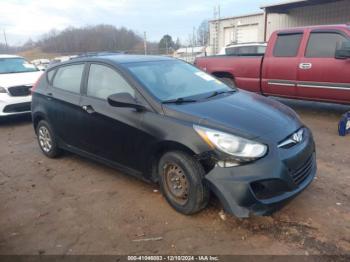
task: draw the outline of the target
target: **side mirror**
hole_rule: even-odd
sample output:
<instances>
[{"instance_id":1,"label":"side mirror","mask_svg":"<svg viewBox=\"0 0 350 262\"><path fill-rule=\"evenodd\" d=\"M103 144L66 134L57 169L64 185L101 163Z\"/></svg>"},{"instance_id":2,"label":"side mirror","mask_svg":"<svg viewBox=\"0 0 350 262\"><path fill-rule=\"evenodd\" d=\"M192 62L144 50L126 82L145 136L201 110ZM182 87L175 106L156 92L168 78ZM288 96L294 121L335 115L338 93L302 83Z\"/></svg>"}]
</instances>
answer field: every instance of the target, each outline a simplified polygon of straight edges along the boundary
<instances>
[{"instance_id":1,"label":"side mirror","mask_svg":"<svg viewBox=\"0 0 350 262\"><path fill-rule=\"evenodd\" d=\"M117 93L119 94L114 94L109 96L107 99L108 103L112 106L115 107L134 108L138 111L142 111L146 110L146 107L140 104L128 93Z\"/></svg>"},{"instance_id":2,"label":"side mirror","mask_svg":"<svg viewBox=\"0 0 350 262\"><path fill-rule=\"evenodd\" d=\"M346 59L350 58L350 41L348 41L343 43L341 48L337 50L336 49L335 58L338 59Z\"/></svg>"}]
</instances>

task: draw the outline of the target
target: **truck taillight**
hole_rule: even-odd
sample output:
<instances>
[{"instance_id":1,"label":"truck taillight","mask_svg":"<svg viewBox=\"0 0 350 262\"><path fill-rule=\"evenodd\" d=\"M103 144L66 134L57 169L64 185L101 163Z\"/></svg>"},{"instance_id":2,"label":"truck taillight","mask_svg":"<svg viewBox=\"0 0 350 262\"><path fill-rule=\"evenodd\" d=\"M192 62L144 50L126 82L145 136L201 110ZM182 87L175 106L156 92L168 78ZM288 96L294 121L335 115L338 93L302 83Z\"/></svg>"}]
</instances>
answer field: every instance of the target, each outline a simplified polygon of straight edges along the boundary
<instances>
[{"instance_id":1,"label":"truck taillight","mask_svg":"<svg viewBox=\"0 0 350 262\"><path fill-rule=\"evenodd\" d=\"M32 87L31 89L31 93L33 94L39 83L44 74L42 74L35 83Z\"/></svg>"}]
</instances>

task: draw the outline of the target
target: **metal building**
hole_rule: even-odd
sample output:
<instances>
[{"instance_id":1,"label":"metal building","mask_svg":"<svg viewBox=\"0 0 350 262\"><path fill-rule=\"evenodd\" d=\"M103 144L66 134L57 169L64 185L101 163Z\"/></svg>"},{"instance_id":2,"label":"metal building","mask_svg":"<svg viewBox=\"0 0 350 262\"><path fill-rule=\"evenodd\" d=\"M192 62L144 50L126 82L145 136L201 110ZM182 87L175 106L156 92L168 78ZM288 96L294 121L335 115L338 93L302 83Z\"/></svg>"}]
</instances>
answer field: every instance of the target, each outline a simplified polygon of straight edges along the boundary
<instances>
[{"instance_id":1,"label":"metal building","mask_svg":"<svg viewBox=\"0 0 350 262\"><path fill-rule=\"evenodd\" d=\"M223 47L231 43L262 42L268 40L273 31L291 27L328 24L339 24L350 23L350 0L295 0L291 1L286 1L260 7L264 12L240 16L211 20L209 24L210 41L211 51L215 54Z\"/></svg>"}]
</instances>

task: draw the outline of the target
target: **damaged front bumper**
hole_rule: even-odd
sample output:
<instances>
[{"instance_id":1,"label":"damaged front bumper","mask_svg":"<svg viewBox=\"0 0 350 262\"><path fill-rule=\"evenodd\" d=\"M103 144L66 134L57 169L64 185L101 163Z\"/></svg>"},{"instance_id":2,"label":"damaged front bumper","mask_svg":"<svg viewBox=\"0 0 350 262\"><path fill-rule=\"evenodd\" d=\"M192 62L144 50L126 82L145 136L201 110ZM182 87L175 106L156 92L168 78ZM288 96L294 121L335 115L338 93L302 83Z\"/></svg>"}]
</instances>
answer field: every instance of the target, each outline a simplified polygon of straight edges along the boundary
<instances>
[{"instance_id":1,"label":"damaged front bumper","mask_svg":"<svg viewBox=\"0 0 350 262\"><path fill-rule=\"evenodd\" d=\"M303 142L288 149L283 149L275 147L271 147L267 156L252 163L235 167L227 168L216 166L206 175L205 179L213 193L219 198L224 207L225 211L238 217L243 218L248 217L252 214L257 215L268 215L277 210L300 193L311 183L315 176L317 168L316 160L315 145L311 133Z\"/></svg>"}]
</instances>

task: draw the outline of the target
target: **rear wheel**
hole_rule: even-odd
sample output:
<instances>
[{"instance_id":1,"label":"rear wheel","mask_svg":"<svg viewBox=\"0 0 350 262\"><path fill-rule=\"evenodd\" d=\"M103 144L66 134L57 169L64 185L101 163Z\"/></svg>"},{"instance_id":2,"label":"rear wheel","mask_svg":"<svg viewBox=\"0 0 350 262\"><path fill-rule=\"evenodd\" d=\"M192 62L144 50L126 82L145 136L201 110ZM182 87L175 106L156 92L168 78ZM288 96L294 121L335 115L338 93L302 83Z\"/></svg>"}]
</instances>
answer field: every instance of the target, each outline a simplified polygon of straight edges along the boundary
<instances>
[{"instance_id":1,"label":"rear wheel","mask_svg":"<svg viewBox=\"0 0 350 262\"><path fill-rule=\"evenodd\" d=\"M188 154L178 151L172 151L174 152L169 152L163 155L159 163L159 172L161 189L163 194L170 205L179 212L187 215L196 213L206 207L209 200L209 190L203 182L204 172L203 168L198 161Z\"/></svg>"},{"instance_id":2,"label":"rear wheel","mask_svg":"<svg viewBox=\"0 0 350 262\"><path fill-rule=\"evenodd\" d=\"M45 120L41 120L38 124L36 130L37 137L39 145L42 151L47 157L54 158L60 155L61 151L58 147L57 143L56 138L49 124Z\"/></svg>"}]
</instances>

